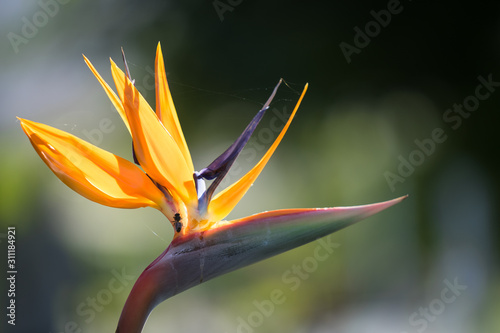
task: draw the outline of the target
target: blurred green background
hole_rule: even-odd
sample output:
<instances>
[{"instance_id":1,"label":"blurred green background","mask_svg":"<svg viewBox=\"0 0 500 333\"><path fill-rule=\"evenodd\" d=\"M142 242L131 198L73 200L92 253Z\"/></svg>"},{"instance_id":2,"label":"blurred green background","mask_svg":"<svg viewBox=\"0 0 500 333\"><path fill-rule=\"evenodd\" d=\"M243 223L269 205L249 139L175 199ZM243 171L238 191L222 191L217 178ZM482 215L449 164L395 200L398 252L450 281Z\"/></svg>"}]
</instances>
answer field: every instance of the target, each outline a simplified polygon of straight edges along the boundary
<instances>
[{"instance_id":1,"label":"blurred green background","mask_svg":"<svg viewBox=\"0 0 500 333\"><path fill-rule=\"evenodd\" d=\"M234 181L256 163L276 133L272 128L292 109L305 82L310 88L286 137L257 182L228 218L281 208L343 206L377 202L410 193L407 201L328 238L339 246L327 259L309 267L318 241L200 285L161 304L151 314L144 332L409 332L499 332L500 295L498 206L499 198L498 126L500 99L500 4L494 1L463 2L417 1L316 1L151 1L5 0L0 5L0 117L1 139L0 188L1 296L3 309L6 302L6 230L9 225L17 229L17 326L1 323L7 332L114 332L120 312L135 279L167 246L174 232L162 215L152 209L122 210L99 206L74 193L61 183L35 154L15 116L51 124L131 160L130 139L120 119L80 55L85 54L110 84L109 56L122 66L120 48L124 47L133 77L142 93L154 106L153 67L156 44L161 41L173 97L197 170L204 167L233 141L263 104L281 76L287 80L255 134L226 183ZM265 308L273 289L283 292L282 303ZM447 111L465 103L470 113ZM305 267L311 272L297 275L293 267ZM340 45L352 51L346 58ZM484 86L480 78L494 82ZM102 122L112 124L103 131Z\"/></svg>"}]
</instances>

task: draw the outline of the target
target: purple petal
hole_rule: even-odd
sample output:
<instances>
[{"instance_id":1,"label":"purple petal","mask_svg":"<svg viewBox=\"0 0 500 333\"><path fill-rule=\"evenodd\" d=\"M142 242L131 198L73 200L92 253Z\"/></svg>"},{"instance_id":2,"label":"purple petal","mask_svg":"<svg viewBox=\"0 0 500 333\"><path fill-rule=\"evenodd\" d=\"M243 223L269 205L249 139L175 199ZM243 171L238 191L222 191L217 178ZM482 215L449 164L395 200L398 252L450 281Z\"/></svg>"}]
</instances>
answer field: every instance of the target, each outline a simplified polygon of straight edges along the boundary
<instances>
[{"instance_id":1,"label":"purple petal","mask_svg":"<svg viewBox=\"0 0 500 333\"><path fill-rule=\"evenodd\" d=\"M234 161L246 144L262 118L265 112L269 107L269 105L275 96L276 92L282 81L281 78L269 98L262 108L252 120L237 140L223 153L213 161L210 165L203 169L198 174L199 179L202 177L208 180L214 179L230 167Z\"/></svg>"},{"instance_id":2,"label":"purple petal","mask_svg":"<svg viewBox=\"0 0 500 333\"><path fill-rule=\"evenodd\" d=\"M281 78L269 98L262 108L248 125L236 141L224 152L218 157L208 166L197 173L195 173L195 178L199 179L202 178L209 180L215 179L209 187L207 191L205 191L199 200L199 207L202 212L205 209L215 190L222 180L250 138L276 94L278 88L282 82Z\"/></svg>"}]
</instances>

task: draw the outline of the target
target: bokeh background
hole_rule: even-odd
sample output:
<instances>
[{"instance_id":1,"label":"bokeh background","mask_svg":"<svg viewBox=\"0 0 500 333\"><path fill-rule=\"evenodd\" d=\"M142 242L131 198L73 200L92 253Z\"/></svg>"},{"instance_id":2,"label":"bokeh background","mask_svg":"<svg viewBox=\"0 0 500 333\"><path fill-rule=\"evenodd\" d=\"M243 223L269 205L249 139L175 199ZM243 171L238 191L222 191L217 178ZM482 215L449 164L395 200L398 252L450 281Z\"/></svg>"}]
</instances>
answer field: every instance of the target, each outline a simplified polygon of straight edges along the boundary
<instances>
[{"instance_id":1,"label":"bokeh background","mask_svg":"<svg viewBox=\"0 0 500 333\"><path fill-rule=\"evenodd\" d=\"M39 159L23 133L15 116L46 123L74 134L130 160L130 139L122 122L81 57L83 52L111 84L108 56L122 66L120 47L125 49L132 75L145 97L154 105L153 66L156 44L162 42L170 87L197 170L203 168L235 139L265 101L280 77L287 79L242 157L227 182L235 180L259 160L275 134L272 129L293 107L304 84L309 81L310 88L285 139L254 186L230 216L234 218L276 208L342 206L370 203L410 194L405 202L329 237L337 246L327 259L310 266L318 241L208 282L165 301L151 314L144 332L384 332L496 332L500 331L499 220L499 138L500 86L491 83L488 97L473 105L480 78L500 83L500 7L499 2L386 1L153 1L5 0L0 3L0 156L1 296L3 310L6 303L6 227L17 227L17 326L6 325L2 309L2 330L10 332L113 332L127 295L142 270L167 247L174 232L162 215L152 209L124 210L103 207L84 199L64 186ZM465 102L472 103L470 114L446 121L446 111ZM282 290L284 301L262 310L273 290ZM394 11L384 25L374 24L374 14L388 8ZM341 48L342 42L358 48L346 58ZM368 23L371 37L363 39L355 28L365 31ZM307 267L310 273L294 274L293 267ZM428 143L441 128L440 142ZM417 164L405 170L403 159ZM427 142L427 152L414 141Z\"/></svg>"}]
</instances>

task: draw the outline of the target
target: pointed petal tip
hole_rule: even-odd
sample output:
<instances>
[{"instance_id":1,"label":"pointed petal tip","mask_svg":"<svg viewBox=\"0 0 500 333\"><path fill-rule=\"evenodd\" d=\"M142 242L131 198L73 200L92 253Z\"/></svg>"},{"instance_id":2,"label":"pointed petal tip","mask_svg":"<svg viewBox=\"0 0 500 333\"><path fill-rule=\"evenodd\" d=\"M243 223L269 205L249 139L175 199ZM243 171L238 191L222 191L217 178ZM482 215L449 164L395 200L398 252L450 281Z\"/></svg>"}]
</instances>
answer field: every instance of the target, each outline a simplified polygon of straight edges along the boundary
<instances>
[{"instance_id":1,"label":"pointed petal tip","mask_svg":"<svg viewBox=\"0 0 500 333\"><path fill-rule=\"evenodd\" d=\"M84 61L91 70L94 68L94 67L88 58L83 54L82 55L84 59Z\"/></svg>"},{"instance_id":2,"label":"pointed petal tip","mask_svg":"<svg viewBox=\"0 0 500 333\"><path fill-rule=\"evenodd\" d=\"M408 198L409 196L409 194L405 194L407 195L404 195L400 197L393 199L396 200L399 202L400 202Z\"/></svg>"},{"instance_id":3,"label":"pointed petal tip","mask_svg":"<svg viewBox=\"0 0 500 333\"><path fill-rule=\"evenodd\" d=\"M83 54L82 55L84 59L84 61L91 70L92 70L93 66L88 58Z\"/></svg>"},{"instance_id":4,"label":"pointed petal tip","mask_svg":"<svg viewBox=\"0 0 500 333\"><path fill-rule=\"evenodd\" d=\"M155 62L158 62L158 60L161 60L162 64L163 62L163 56L162 51L161 44L162 43L158 42L156 50L156 57ZM163 63L162 66L164 66ZM163 69L164 71L164 68Z\"/></svg>"},{"instance_id":5,"label":"pointed petal tip","mask_svg":"<svg viewBox=\"0 0 500 333\"><path fill-rule=\"evenodd\" d=\"M357 206L354 207L364 208L366 213L368 213L367 217L377 213L386 209L401 202L407 198L409 194L402 196L389 200L381 202L376 203Z\"/></svg>"},{"instance_id":6,"label":"pointed petal tip","mask_svg":"<svg viewBox=\"0 0 500 333\"><path fill-rule=\"evenodd\" d=\"M30 135L33 131L31 126L29 126L35 123L31 121L20 117L15 116L19 121L22 128L26 135L30 136Z\"/></svg>"},{"instance_id":7,"label":"pointed petal tip","mask_svg":"<svg viewBox=\"0 0 500 333\"><path fill-rule=\"evenodd\" d=\"M25 123L26 120L17 116L16 117L20 124L22 129L25 133L27 135L29 134L26 132Z\"/></svg>"}]
</instances>

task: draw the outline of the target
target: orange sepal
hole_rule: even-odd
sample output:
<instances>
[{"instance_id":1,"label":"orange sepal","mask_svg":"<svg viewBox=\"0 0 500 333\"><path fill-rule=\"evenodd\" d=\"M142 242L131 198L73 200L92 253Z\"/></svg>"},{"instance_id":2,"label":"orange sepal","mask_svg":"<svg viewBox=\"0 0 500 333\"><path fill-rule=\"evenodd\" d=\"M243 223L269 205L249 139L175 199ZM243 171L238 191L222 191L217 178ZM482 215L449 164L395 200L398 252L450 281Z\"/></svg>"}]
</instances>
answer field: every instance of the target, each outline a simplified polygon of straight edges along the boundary
<instances>
[{"instance_id":1,"label":"orange sepal","mask_svg":"<svg viewBox=\"0 0 500 333\"><path fill-rule=\"evenodd\" d=\"M131 130L136 157L147 174L170 191L175 192L179 195L184 203L190 203L197 199L193 176L194 170L186 161L181 151L172 136L165 128L149 105L122 70L111 60L111 68L112 74L117 90L122 102Z\"/></svg>"},{"instance_id":2,"label":"orange sepal","mask_svg":"<svg viewBox=\"0 0 500 333\"><path fill-rule=\"evenodd\" d=\"M128 161L61 130L42 124L19 118L22 127L38 154L59 179L72 189L83 196L95 202L108 206L120 208L136 208L149 206L161 210L163 205L164 197L162 193L139 167Z\"/></svg>"},{"instance_id":3,"label":"orange sepal","mask_svg":"<svg viewBox=\"0 0 500 333\"><path fill-rule=\"evenodd\" d=\"M156 98L156 112L159 119L167 130L172 136L184 157L185 161L189 165L191 169L194 169L191 156L184 136L182 130L168 85L164 63L163 55L161 49L160 43L158 43L155 61L155 76Z\"/></svg>"}]
</instances>

